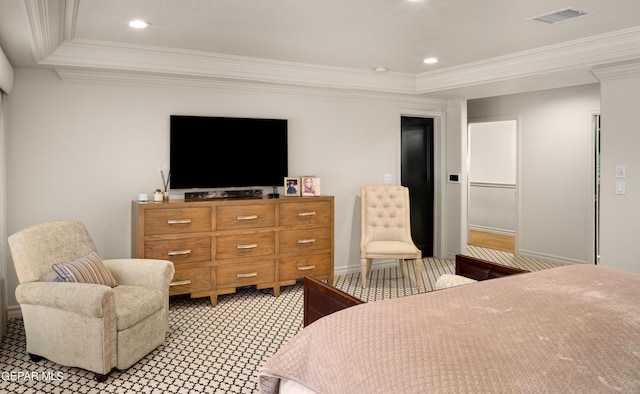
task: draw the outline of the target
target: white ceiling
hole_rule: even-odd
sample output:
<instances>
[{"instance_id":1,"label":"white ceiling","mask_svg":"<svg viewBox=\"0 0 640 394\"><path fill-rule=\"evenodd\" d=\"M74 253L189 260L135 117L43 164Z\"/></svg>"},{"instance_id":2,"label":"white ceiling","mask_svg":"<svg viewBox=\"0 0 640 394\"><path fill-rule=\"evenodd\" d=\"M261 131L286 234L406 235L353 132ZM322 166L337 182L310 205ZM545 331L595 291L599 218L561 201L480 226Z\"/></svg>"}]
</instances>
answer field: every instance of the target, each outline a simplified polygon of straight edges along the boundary
<instances>
[{"instance_id":1,"label":"white ceiling","mask_svg":"<svg viewBox=\"0 0 640 394\"><path fill-rule=\"evenodd\" d=\"M159 0L1 0L0 5L0 44L14 67L55 67L62 79L132 75L205 82L234 81L364 90L419 95L437 98L470 98L528 90L597 82L590 71L611 64L640 61L640 0L576 0L570 4L561 0ZM570 6L588 11L591 15L553 25L527 19ZM139 17L151 23L148 29L139 31L128 28L127 21ZM424 65L422 59L429 56L439 57L437 65ZM373 73L375 67L388 67L387 73Z\"/></svg>"}]
</instances>

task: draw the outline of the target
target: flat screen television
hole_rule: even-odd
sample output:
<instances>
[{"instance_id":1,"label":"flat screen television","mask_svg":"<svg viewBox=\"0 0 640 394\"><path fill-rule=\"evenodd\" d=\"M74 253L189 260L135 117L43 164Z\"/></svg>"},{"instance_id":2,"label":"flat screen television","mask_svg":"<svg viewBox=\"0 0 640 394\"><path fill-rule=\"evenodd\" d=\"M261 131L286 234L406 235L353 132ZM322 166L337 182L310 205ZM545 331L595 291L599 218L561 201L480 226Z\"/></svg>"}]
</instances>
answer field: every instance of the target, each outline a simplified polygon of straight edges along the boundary
<instances>
[{"instance_id":1,"label":"flat screen television","mask_svg":"<svg viewBox=\"0 0 640 394\"><path fill-rule=\"evenodd\" d=\"M288 124L286 119L242 118L170 115L170 188L175 189L211 189L241 187L267 187L282 186L284 179L288 174L288 145L287 140Z\"/></svg>"}]
</instances>

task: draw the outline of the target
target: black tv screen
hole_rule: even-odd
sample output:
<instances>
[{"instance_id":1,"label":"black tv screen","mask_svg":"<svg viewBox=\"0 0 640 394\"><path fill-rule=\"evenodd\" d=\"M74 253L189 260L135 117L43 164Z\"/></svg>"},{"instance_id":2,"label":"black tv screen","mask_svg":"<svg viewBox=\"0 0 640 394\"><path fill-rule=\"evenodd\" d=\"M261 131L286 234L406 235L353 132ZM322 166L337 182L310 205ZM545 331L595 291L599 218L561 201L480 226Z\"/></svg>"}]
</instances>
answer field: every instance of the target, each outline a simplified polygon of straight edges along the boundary
<instances>
[{"instance_id":1,"label":"black tv screen","mask_svg":"<svg viewBox=\"0 0 640 394\"><path fill-rule=\"evenodd\" d=\"M282 186L284 179L288 174L287 119L238 118L170 115L170 188L175 189L195 189L241 187L265 187Z\"/></svg>"}]
</instances>

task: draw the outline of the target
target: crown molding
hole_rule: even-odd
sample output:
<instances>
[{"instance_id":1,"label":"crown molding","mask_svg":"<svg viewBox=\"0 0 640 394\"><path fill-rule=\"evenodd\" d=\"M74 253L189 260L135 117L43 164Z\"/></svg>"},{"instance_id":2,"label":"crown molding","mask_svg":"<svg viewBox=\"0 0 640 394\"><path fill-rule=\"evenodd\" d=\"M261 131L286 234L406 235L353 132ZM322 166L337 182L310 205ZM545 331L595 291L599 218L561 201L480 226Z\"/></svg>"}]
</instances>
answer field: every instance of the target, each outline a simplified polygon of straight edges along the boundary
<instances>
[{"instance_id":1,"label":"crown molding","mask_svg":"<svg viewBox=\"0 0 640 394\"><path fill-rule=\"evenodd\" d=\"M582 71L587 77L589 70L598 65L640 58L640 26L609 33L585 38L512 54L417 75L417 93L425 93L521 78L525 78L573 70Z\"/></svg>"},{"instance_id":2,"label":"crown molding","mask_svg":"<svg viewBox=\"0 0 640 394\"><path fill-rule=\"evenodd\" d=\"M180 88L188 88L245 91L250 91L255 93L296 94L305 96L328 97L335 99L378 101L387 101L437 110L446 108L447 100L424 97L411 94L404 94L367 90L345 89L336 89L329 87L317 87L271 83L255 82L244 80L234 80L184 76L180 75L166 75L132 72L116 72L108 70L90 70L67 68L55 68L56 73L64 82L85 83L96 83L110 85L141 86Z\"/></svg>"},{"instance_id":3,"label":"crown molding","mask_svg":"<svg viewBox=\"0 0 640 394\"><path fill-rule=\"evenodd\" d=\"M67 0L51 0L47 1L31 0L22 0L20 4L27 21L30 33L31 52L34 59L39 62L45 59L57 49L63 42L65 38L65 20ZM69 4L73 3L73 0L69 0Z\"/></svg>"},{"instance_id":4,"label":"crown molding","mask_svg":"<svg viewBox=\"0 0 640 394\"><path fill-rule=\"evenodd\" d=\"M620 65L609 67L601 68L592 70L591 74L599 81L617 80L622 79L636 78L640 77L640 62Z\"/></svg>"},{"instance_id":5,"label":"crown molding","mask_svg":"<svg viewBox=\"0 0 640 394\"><path fill-rule=\"evenodd\" d=\"M395 72L377 73L370 70L351 69L237 56L222 54L86 40L65 41L49 56L39 63L62 68L95 69L164 75L182 76L192 83L196 79L223 79L338 89L363 90L402 94L424 94L459 88L573 71L580 74L583 83L597 82L590 71L600 65L636 59L640 58L640 27L638 27L504 56L416 75Z\"/></svg>"},{"instance_id":6,"label":"crown molding","mask_svg":"<svg viewBox=\"0 0 640 394\"><path fill-rule=\"evenodd\" d=\"M376 73L370 70L363 70L270 60L196 51L172 49L89 40L73 40L63 42L56 51L39 63L57 67L111 70L153 74L178 75L194 78L240 79L256 82L273 83L346 89L369 90L406 94L415 92L415 78L412 74L396 73Z\"/></svg>"},{"instance_id":7,"label":"crown molding","mask_svg":"<svg viewBox=\"0 0 640 394\"><path fill-rule=\"evenodd\" d=\"M64 27L63 34L64 32L64 40L67 41L74 39L77 21L77 16L79 4L80 0L61 0L65 2L65 9L64 20L62 23Z\"/></svg>"}]
</instances>

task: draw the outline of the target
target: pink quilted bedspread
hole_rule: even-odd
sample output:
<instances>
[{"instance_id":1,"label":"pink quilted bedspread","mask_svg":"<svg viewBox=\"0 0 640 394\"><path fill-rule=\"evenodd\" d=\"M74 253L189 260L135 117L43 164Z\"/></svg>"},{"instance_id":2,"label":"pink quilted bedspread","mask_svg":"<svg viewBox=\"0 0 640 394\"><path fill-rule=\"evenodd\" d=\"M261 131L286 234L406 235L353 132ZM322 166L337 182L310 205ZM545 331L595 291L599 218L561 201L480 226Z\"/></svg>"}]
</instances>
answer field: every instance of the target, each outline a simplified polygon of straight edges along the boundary
<instances>
[{"instance_id":1,"label":"pink quilted bedspread","mask_svg":"<svg viewBox=\"0 0 640 394\"><path fill-rule=\"evenodd\" d=\"M601 266L572 265L485 281L403 298L358 305L322 318L302 330L265 363L259 373L259 388L262 393L277 393L281 378L297 382L318 393L566 393L640 393L640 276Z\"/></svg>"}]
</instances>

